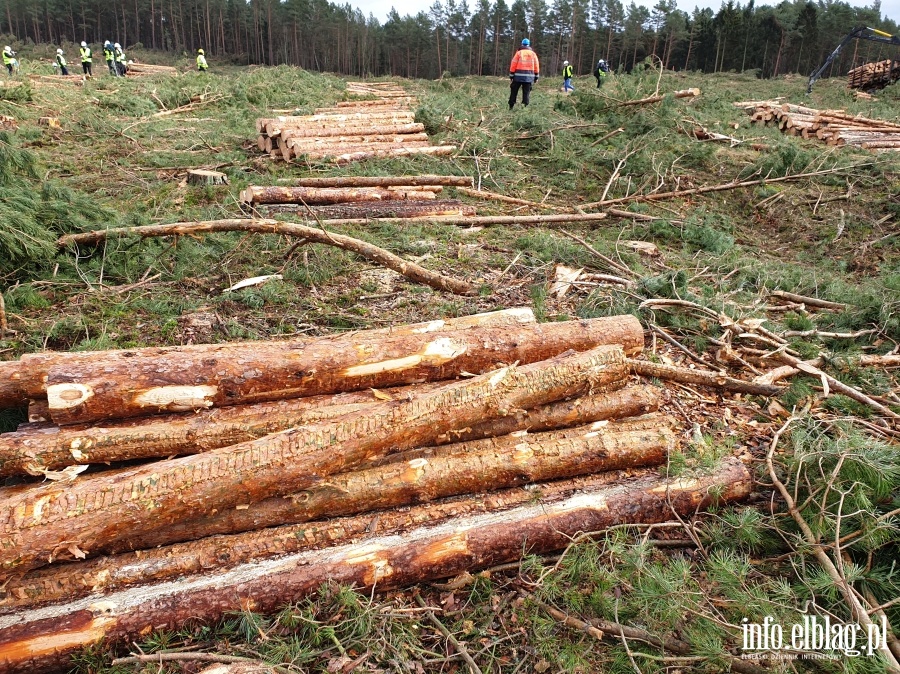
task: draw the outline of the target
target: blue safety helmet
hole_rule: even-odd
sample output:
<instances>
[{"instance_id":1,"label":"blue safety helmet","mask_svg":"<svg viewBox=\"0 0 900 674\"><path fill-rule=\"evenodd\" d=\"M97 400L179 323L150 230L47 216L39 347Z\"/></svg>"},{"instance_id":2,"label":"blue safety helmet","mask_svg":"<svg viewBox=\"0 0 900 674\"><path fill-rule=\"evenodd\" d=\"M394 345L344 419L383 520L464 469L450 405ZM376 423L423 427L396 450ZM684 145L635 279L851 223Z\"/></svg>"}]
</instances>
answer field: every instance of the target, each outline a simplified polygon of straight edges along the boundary
<instances>
[{"instance_id":1,"label":"blue safety helmet","mask_svg":"<svg viewBox=\"0 0 900 674\"><path fill-rule=\"evenodd\" d=\"M525 47L530 46L530 41L528 38L524 38L521 43L521 46Z\"/></svg>"}]
</instances>

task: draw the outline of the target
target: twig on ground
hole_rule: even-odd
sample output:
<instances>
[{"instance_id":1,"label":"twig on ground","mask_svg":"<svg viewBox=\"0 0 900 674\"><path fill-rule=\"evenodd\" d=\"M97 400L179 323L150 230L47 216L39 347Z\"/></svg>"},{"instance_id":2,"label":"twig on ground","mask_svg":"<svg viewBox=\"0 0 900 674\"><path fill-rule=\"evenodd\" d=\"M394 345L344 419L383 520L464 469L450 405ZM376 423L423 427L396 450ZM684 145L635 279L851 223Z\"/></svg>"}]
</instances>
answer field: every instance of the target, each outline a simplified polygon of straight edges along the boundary
<instances>
[{"instance_id":1,"label":"twig on ground","mask_svg":"<svg viewBox=\"0 0 900 674\"><path fill-rule=\"evenodd\" d=\"M781 300L804 305L808 307L813 307L840 311L847 308L846 304L815 298L805 296L783 291L776 290L769 293L770 296Z\"/></svg>"},{"instance_id":2,"label":"twig on ground","mask_svg":"<svg viewBox=\"0 0 900 674\"><path fill-rule=\"evenodd\" d=\"M465 660L473 674L483 674L482 671L468 652L464 645L460 643L444 624L437 618L433 612L427 605L420 595L416 595L416 601L422 607L428 609L425 614L429 620L454 647L462 658Z\"/></svg>"},{"instance_id":3,"label":"twig on ground","mask_svg":"<svg viewBox=\"0 0 900 674\"><path fill-rule=\"evenodd\" d=\"M599 252L590 244L582 238L566 230L562 229L560 231L565 235L579 243L587 249L593 255L604 262L615 271L626 276L635 277L638 275L624 265L619 263Z\"/></svg>"},{"instance_id":4,"label":"twig on ground","mask_svg":"<svg viewBox=\"0 0 900 674\"><path fill-rule=\"evenodd\" d=\"M254 664L279 672L286 673L290 671L280 666L268 664L256 659L212 653L196 652L166 652L161 653L134 655L114 659L111 664L115 666L130 664L200 661L228 664Z\"/></svg>"}]
</instances>

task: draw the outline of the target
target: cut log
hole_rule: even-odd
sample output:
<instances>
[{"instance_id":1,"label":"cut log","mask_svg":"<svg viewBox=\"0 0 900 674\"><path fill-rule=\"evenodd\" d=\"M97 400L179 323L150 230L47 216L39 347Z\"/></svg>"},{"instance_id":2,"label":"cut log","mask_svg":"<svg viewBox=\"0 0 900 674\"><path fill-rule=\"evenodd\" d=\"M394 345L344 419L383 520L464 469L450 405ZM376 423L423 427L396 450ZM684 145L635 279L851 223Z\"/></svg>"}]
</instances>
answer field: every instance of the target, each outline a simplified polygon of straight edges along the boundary
<instances>
[{"instance_id":1,"label":"cut log","mask_svg":"<svg viewBox=\"0 0 900 674\"><path fill-rule=\"evenodd\" d=\"M207 170L196 169L194 170L189 170L187 177L188 183L196 185L228 185L228 178L226 174L220 172Z\"/></svg>"},{"instance_id":2,"label":"cut log","mask_svg":"<svg viewBox=\"0 0 900 674\"><path fill-rule=\"evenodd\" d=\"M340 125L329 128L316 127L312 128L300 128L290 127L281 129L278 133L270 134L263 128L263 134L267 137L274 135L286 140L306 137L321 138L350 135L389 135L421 133L425 131L423 123L404 123L402 124L386 124L366 125L352 124ZM323 187L329 185L309 185ZM277 125L272 127L274 130Z\"/></svg>"},{"instance_id":3,"label":"cut log","mask_svg":"<svg viewBox=\"0 0 900 674\"><path fill-rule=\"evenodd\" d=\"M683 383L716 388L754 395L770 396L779 394L783 391L780 387L750 382L725 376L717 372L690 369L646 361L635 360L631 359L629 365L632 371L643 376L675 381Z\"/></svg>"},{"instance_id":4,"label":"cut log","mask_svg":"<svg viewBox=\"0 0 900 674\"><path fill-rule=\"evenodd\" d=\"M468 515L440 524L415 528L398 535L371 535L359 542L286 555L276 559L237 565L202 575L189 575L183 580L150 584L0 617L0 666L10 674L41 674L63 664L77 650L100 641L132 640L152 629L176 629L188 621L213 622L229 611L274 612L287 603L299 600L327 581L363 588L392 588L520 559L522 553L539 554L566 547L578 533L601 530L622 523L648 523L666 521L674 514L685 518L712 504L744 499L752 489L749 473L741 463L730 459L711 475L666 481L656 476L621 485L587 488L578 493L495 512Z\"/></svg>"},{"instance_id":5,"label":"cut log","mask_svg":"<svg viewBox=\"0 0 900 674\"><path fill-rule=\"evenodd\" d=\"M623 378L627 367L621 347L603 346L586 352L570 354L520 367L508 367L447 386L408 402L386 402L336 420L303 426L256 440L191 456L156 462L111 476L81 477L67 484L47 484L6 499L0 515L0 582L16 573L48 564L55 559L78 554L190 518L306 489L323 476L343 472L390 450L402 450L428 443L439 434L480 421L502 416L517 408L528 409L572 396Z\"/></svg>"},{"instance_id":6,"label":"cut log","mask_svg":"<svg viewBox=\"0 0 900 674\"><path fill-rule=\"evenodd\" d=\"M324 220L333 219L411 218L421 218L435 216L475 216L476 209L457 200L437 200L433 201L391 201L382 203L374 202L364 202L357 204L343 204L328 206L318 206L308 207L296 204L277 204L257 206L256 210L262 214L295 213L305 218L314 217Z\"/></svg>"},{"instance_id":7,"label":"cut log","mask_svg":"<svg viewBox=\"0 0 900 674\"><path fill-rule=\"evenodd\" d=\"M299 502L292 498L274 497L236 509L226 509L204 517L196 517L186 521L172 523L166 527L157 529L139 537L127 537L115 544L102 546L94 552L113 553L150 548L193 539L206 535L239 533L263 528L305 522L311 514L301 495ZM544 428L559 428L566 425L580 424L590 420L589 415L572 420L570 403L557 403L545 407L557 409L548 414L542 408L532 411L520 411L510 418L510 423L502 423L507 417L498 418L495 425L488 421L465 430L463 435L476 441L487 436L482 433L508 429L512 432L523 430L533 417L540 421L545 418ZM636 409L637 405L605 405L594 402L592 406L596 417L623 414ZM368 462L366 467L375 467L399 460L397 455L388 456ZM406 451L405 456L415 459L431 449ZM444 442L453 437L453 432L438 436L436 442ZM470 446L474 445L474 441L468 441ZM477 426L483 435L478 435ZM340 507L335 500L334 507Z\"/></svg>"},{"instance_id":8,"label":"cut log","mask_svg":"<svg viewBox=\"0 0 900 674\"><path fill-rule=\"evenodd\" d=\"M326 155L320 158L330 158L333 162L341 164L372 159L394 157L404 157L419 154L434 156L444 156L453 154L458 148L453 145L441 145L439 146L434 146L386 149L380 150L370 150L354 152L337 155Z\"/></svg>"},{"instance_id":9,"label":"cut log","mask_svg":"<svg viewBox=\"0 0 900 674\"><path fill-rule=\"evenodd\" d=\"M533 363L572 349L583 350L602 344L621 344L629 355L642 350L643 332L638 320L631 315L587 320L384 337L348 337L337 342L319 341L256 343L249 349L225 348L224 357L214 358L207 351L193 357L183 352L176 360L167 356L124 360L107 365L93 362L79 367L73 363L49 368L47 390L51 419L61 425L176 411L184 411L403 384L452 378L463 372L482 372L496 367L499 362Z\"/></svg>"},{"instance_id":10,"label":"cut log","mask_svg":"<svg viewBox=\"0 0 900 674\"><path fill-rule=\"evenodd\" d=\"M136 349L86 352L45 352L23 355L19 362L0 363L0 386L9 382L9 398L13 404L24 406L30 398L46 398L47 374L51 366L69 364L83 367L99 360L108 365L114 362L145 358L166 358L174 362L184 358L228 358L232 348L235 353L256 348L256 342L232 342L224 344L207 344L167 347L149 347ZM534 323L535 319L531 308L522 307L425 322L359 331L353 334L357 338L424 334L442 331L464 330L469 328ZM316 339L323 341L342 339L345 335L340 334ZM298 346L310 339L288 340Z\"/></svg>"},{"instance_id":11,"label":"cut log","mask_svg":"<svg viewBox=\"0 0 900 674\"><path fill-rule=\"evenodd\" d=\"M25 392L20 382L22 378L27 373L27 369L20 363L16 361L0 361L0 408L23 407L27 405L28 396Z\"/></svg>"},{"instance_id":12,"label":"cut log","mask_svg":"<svg viewBox=\"0 0 900 674\"><path fill-rule=\"evenodd\" d=\"M250 186L241 192L240 198L241 202L249 204L279 204L286 203L316 205L374 201L403 200L408 198L407 192L374 187L352 188L320 188L298 187L264 186ZM417 192L413 197L421 194Z\"/></svg>"},{"instance_id":13,"label":"cut log","mask_svg":"<svg viewBox=\"0 0 900 674\"><path fill-rule=\"evenodd\" d=\"M336 475L293 497L264 501L260 506L276 501L274 507L286 510L282 523L298 523L406 506L450 496L505 489L520 485L614 470L660 465L676 442L670 419L661 414L619 422L604 422L556 432L507 436L409 452L369 469ZM262 537L285 541L275 554L284 554L310 548L311 542L321 540L307 527L286 527L260 535L258 526L247 526L252 532L210 540L202 521L187 527L177 523L188 543L146 550L120 559L103 559L36 571L24 579L12 579L5 587L5 600L0 600L0 610L63 600L97 591L173 578L190 572L207 571L234 562L233 555L222 555L221 550L242 551L241 562L248 562L273 555L273 550L252 545ZM371 519L349 518L340 528L345 534L341 540L329 539L330 546L360 536ZM228 511L248 522L272 521L271 508L253 515L244 510ZM383 533L398 516L389 510L378 526ZM439 507L430 514L426 508L421 516L433 518L445 510ZM332 522L315 528L336 531ZM410 513L401 514L401 521L408 522Z\"/></svg>"},{"instance_id":14,"label":"cut log","mask_svg":"<svg viewBox=\"0 0 900 674\"><path fill-rule=\"evenodd\" d=\"M370 134L321 137L291 137L284 139L285 145L297 151L308 149L322 149L334 145L363 145L371 143L391 143L395 144L428 141L428 135L422 131L421 133L392 134Z\"/></svg>"},{"instance_id":15,"label":"cut log","mask_svg":"<svg viewBox=\"0 0 900 674\"><path fill-rule=\"evenodd\" d=\"M344 176L290 179L291 184L299 187L324 188L374 187L419 186L433 185L450 186L470 186L474 185L474 178L467 176L413 175L409 176Z\"/></svg>"},{"instance_id":16,"label":"cut log","mask_svg":"<svg viewBox=\"0 0 900 674\"><path fill-rule=\"evenodd\" d=\"M431 147L427 141L414 141L407 143L381 143L334 145L327 145L317 148L300 148L292 151L295 157L316 160L328 157L342 157L362 153L377 155L377 153L388 153L396 151L406 151L413 152Z\"/></svg>"}]
</instances>

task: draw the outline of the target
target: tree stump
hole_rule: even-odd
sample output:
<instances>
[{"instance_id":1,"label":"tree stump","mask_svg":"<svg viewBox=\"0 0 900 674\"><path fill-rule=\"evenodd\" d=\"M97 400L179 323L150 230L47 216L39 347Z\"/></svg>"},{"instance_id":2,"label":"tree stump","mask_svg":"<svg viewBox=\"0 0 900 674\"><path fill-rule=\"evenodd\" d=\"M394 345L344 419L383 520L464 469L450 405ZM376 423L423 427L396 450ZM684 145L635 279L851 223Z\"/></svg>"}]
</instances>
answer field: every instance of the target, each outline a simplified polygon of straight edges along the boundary
<instances>
[{"instance_id":1,"label":"tree stump","mask_svg":"<svg viewBox=\"0 0 900 674\"><path fill-rule=\"evenodd\" d=\"M40 117L37 123L41 126L44 126L52 129L56 129L61 128L61 125L59 119L54 117Z\"/></svg>"},{"instance_id":2,"label":"tree stump","mask_svg":"<svg viewBox=\"0 0 900 674\"><path fill-rule=\"evenodd\" d=\"M188 183L195 185L228 185L228 179L226 174L216 171L195 169L188 171Z\"/></svg>"},{"instance_id":3,"label":"tree stump","mask_svg":"<svg viewBox=\"0 0 900 674\"><path fill-rule=\"evenodd\" d=\"M0 115L0 130L15 130L19 127L14 117L9 116L5 115Z\"/></svg>"}]
</instances>

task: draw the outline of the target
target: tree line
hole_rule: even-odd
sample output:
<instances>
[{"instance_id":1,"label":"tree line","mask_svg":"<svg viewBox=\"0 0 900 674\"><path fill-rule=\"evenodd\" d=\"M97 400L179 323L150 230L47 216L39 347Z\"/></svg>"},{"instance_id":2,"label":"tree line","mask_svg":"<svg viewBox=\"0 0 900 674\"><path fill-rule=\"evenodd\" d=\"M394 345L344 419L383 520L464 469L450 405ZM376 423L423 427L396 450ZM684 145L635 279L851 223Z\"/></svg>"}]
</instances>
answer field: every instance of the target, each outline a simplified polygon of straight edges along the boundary
<instances>
[{"instance_id":1,"label":"tree line","mask_svg":"<svg viewBox=\"0 0 900 674\"><path fill-rule=\"evenodd\" d=\"M649 57L656 57L667 69L709 72L756 71L763 77L812 72L854 26L867 25L896 35L897 23L881 16L879 0L870 7L856 8L841 0L783 0L779 5L757 5L726 0L718 10L696 8L690 13L678 9L675 0L660 0L651 8L619 0L492 0L436 0L427 12L402 16L394 10L383 23L348 5L317 0L0 0L0 25L8 40L39 43L88 42L96 45L106 40L179 54L203 47L208 54L246 64L287 64L352 76L385 75L425 78L453 75L505 75L510 59L522 38L528 37L541 58L544 71L556 74L563 60L570 60L578 74L589 74L597 60L604 57L614 69L628 71ZM898 48L860 40L848 47L832 67L832 74L842 74L860 62L900 56Z\"/></svg>"}]
</instances>

